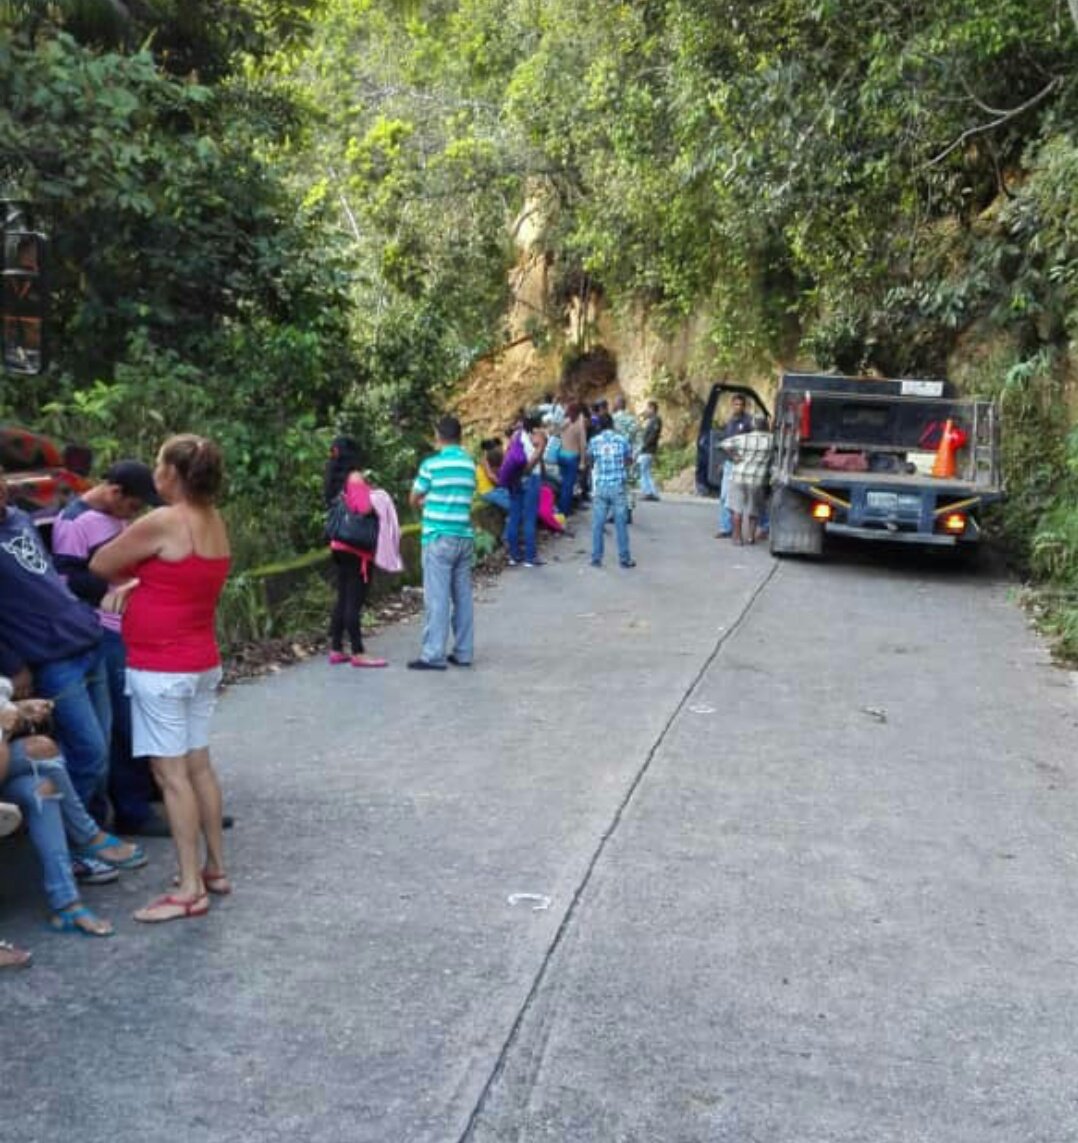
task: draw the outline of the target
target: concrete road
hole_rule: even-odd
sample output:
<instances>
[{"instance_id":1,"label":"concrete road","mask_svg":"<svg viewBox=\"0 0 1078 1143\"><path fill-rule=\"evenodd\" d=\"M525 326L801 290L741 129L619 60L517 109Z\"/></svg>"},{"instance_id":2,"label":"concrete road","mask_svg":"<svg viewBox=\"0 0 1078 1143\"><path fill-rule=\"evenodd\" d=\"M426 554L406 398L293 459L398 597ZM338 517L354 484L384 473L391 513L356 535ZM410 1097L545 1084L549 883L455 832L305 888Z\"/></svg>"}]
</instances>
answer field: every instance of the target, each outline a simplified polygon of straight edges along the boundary
<instances>
[{"instance_id":1,"label":"concrete road","mask_svg":"<svg viewBox=\"0 0 1078 1143\"><path fill-rule=\"evenodd\" d=\"M206 919L144 929L128 917L171 873L168 843L151 843L152 866L92 895L121 931L108 943L44 934L26 849L0 849L0 935L34 946L36 967L0 980L0 1126L20 1143L240 1143L576 1143L816 1143L1078 1141L1078 767L1073 752L1078 706L1070 675L1053 668L1001 581L853 548L829 563L773 563L764 549L735 549L713 540L713 505L668 501L638 509L633 571L588 568L583 538L557 543L545 568L507 572L479 605L477 667L421 676L402 669L418 642L414 623L372 642L394 665L383 673L312 663L228 692L216 721L215 750L238 826L229 839L237 891Z\"/></svg>"}]
</instances>

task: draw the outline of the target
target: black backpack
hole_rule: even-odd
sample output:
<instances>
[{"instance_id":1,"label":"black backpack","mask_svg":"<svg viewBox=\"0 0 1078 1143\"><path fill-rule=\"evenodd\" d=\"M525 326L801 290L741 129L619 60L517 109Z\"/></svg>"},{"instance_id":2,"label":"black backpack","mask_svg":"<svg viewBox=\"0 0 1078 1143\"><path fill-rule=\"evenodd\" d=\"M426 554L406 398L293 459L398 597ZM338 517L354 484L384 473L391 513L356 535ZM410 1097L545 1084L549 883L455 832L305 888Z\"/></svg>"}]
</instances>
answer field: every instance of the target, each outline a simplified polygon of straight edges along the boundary
<instances>
[{"instance_id":1,"label":"black backpack","mask_svg":"<svg viewBox=\"0 0 1078 1143\"><path fill-rule=\"evenodd\" d=\"M331 504L327 510L325 530L326 540L339 542L364 552L374 553L377 547L379 532L379 519L375 510L365 514L353 513L346 504L342 493Z\"/></svg>"}]
</instances>

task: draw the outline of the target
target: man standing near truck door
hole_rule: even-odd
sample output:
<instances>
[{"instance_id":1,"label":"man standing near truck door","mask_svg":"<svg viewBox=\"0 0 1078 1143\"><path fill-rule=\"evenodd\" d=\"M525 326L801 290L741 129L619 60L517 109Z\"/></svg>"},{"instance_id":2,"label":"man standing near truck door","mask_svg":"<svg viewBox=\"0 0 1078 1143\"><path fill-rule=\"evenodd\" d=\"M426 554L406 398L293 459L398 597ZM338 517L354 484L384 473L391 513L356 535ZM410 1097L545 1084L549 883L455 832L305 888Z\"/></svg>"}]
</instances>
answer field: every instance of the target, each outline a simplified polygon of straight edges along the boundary
<instances>
[{"instance_id":1,"label":"man standing near truck door","mask_svg":"<svg viewBox=\"0 0 1078 1143\"><path fill-rule=\"evenodd\" d=\"M725 441L739 435L751 432L753 428L752 417L746 412L746 398L740 394L735 394L731 400L731 416L724 425L721 438ZM720 506L719 527L715 538L729 538L733 533L733 516L729 505L730 487L733 470L733 462L728 458L724 463L720 493Z\"/></svg>"},{"instance_id":2,"label":"man standing near truck door","mask_svg":"<svg viewBox=\"0 0 1078 1143\"><path fill-rule=\"evenodd\" d=\"M769 419L765 416L759 416L754 420L752 431L731 438L728 451L733 463L729 487L729 502L732 515L734 544L755 543L757 524L763 512L773 448L773 439L769 429Z\"/></svg>"}]
</instances>

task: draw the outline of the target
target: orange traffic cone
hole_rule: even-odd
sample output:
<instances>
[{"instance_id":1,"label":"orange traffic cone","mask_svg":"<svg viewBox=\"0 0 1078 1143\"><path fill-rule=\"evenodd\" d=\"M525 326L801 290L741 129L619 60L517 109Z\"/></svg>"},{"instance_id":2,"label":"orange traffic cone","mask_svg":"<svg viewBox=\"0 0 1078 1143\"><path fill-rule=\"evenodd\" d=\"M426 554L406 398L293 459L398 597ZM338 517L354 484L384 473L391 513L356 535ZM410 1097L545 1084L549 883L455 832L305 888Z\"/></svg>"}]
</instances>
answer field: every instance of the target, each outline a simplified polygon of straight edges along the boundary
<instances>
[{"instance_id":1,"label":"orange traffic cone","mask_svg":"<svg viewBox=\"0 0 1078 1143\"><path fill-rule=\"evenodd\" d=\"M937 478L953 479L956 475L956 462L955 458L956 440L957 435L954 431L953 420L947 419L941 437L931 475Z\"/></svg>"}]
</instances>

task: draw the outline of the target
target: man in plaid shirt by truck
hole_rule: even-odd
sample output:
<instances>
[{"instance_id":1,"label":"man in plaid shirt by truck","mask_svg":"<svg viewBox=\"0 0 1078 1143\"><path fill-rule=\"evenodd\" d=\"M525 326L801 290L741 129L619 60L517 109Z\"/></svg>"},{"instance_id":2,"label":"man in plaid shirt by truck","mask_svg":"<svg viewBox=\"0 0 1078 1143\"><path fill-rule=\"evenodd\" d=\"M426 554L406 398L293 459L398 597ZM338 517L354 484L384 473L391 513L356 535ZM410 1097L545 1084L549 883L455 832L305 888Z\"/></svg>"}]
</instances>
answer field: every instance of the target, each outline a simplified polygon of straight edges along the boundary
<instances>
[{"instance_id":1,"label":"man in plaid shirt by truck","mask_svg":"<svg viewBox=\"0 0 1078 1143\"><path fill-rule=\"evenodd\" d=\"M723 445L734 465L730 482L729 504L733 517L733 540L735 544L755 543L757 523L762 513L768 482L773 449L773 440L767 417L756 417L752 431L729 438Z\"/></svg>"}]
</instances>

